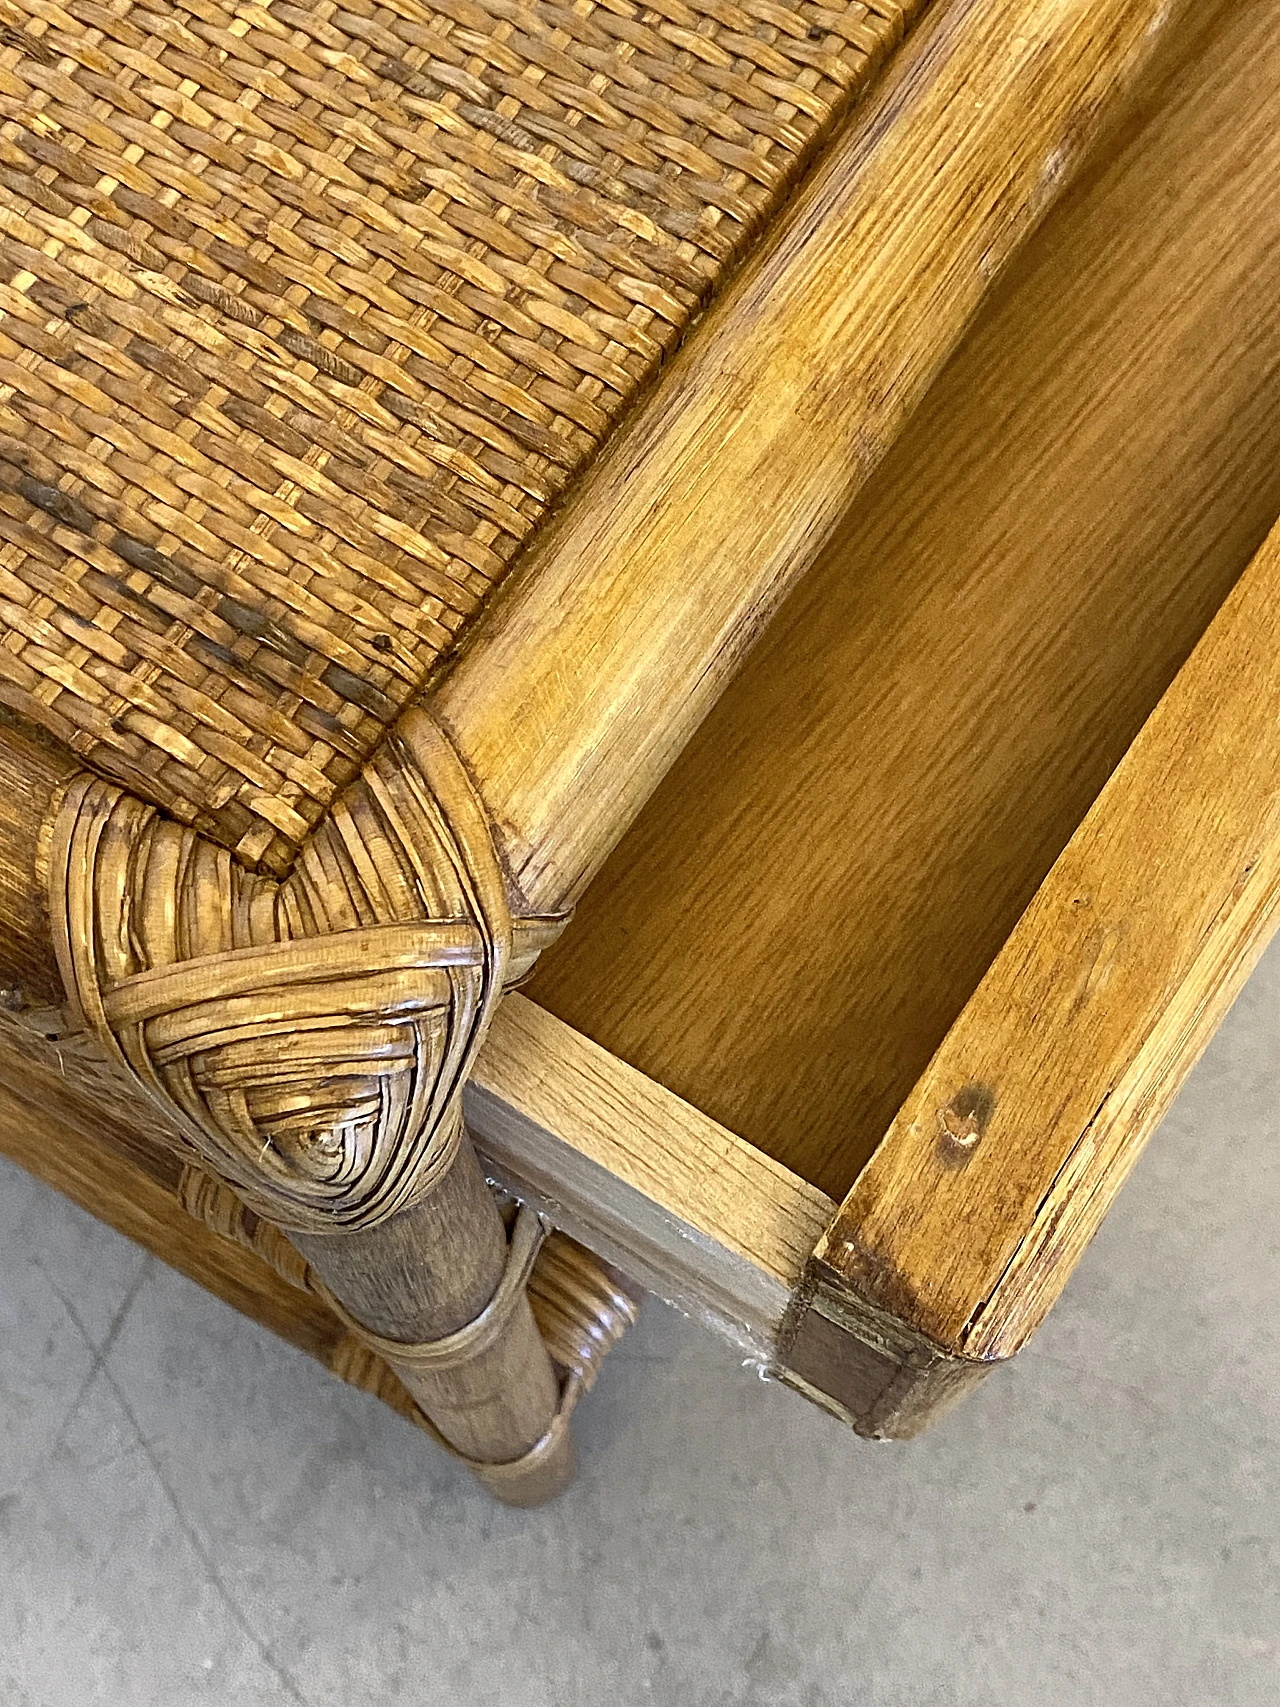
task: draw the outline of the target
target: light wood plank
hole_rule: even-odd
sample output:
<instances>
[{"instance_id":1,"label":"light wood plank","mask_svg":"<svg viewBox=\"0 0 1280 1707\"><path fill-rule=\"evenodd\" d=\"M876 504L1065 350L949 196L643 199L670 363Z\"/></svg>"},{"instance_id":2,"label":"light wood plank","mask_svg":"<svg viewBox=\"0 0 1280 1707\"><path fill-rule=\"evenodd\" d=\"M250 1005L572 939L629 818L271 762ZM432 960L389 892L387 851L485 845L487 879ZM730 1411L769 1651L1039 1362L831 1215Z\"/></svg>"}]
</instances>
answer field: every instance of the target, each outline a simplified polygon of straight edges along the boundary
<instances>
[{"instance_id":1,"label":"light wood plank","mask_svg":"<svg viewBox=\"0 0 1280 1707\"><path fill-rule=\"evenodd\" d=\"M547 1208L555 1223L661 1297L715 1327L752 1355L767 1360L803 1267L836 1207L824 1194L517 994L507 997L496 1017L465 1096L466 1115L480 1150L504 1184Z\"/></svg>"},{"instance_id":2,"label":"light wood plank","mask_svg":"<svg viewBox=\"0 0 1280 1707\"><path fill-rule=\"evenodd\" d=\"M929 11L850 130L827 151L811 182L691 338L481 620L431 698L499 822L514 874L533 908L551 911L573 902L657 784L940 369L1000 269L1083 157L1110 107L1179 10L1167 0L952 0Z\"/></svg>"},{"instance_id":3,"label":"light wood plank","mask_svg":"<svg viewBox=\"0 0 1280 1707\"><path fill-rule=\"evenodd\" d=\"M1208 1041L1280 919L1280 526L1263 547L1071 841L910 1097L840 1211L819 1255L843 1282L942 1346L981 1360L1011 1355L1040 1322L1184 1076Z\"/></svg>"}]
</instances>

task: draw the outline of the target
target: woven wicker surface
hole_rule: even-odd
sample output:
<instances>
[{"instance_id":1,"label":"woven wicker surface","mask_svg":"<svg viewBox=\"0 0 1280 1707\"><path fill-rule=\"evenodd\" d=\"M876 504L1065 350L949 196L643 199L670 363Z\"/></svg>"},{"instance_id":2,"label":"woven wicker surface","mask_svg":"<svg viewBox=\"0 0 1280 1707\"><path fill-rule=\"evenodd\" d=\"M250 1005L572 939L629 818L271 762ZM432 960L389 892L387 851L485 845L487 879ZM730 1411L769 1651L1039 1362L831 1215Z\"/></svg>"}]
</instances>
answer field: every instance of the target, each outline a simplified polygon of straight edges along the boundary
<instances>
[{"instance_id":1,"label":"woven wicker surface","mask_svg":"<svg viewBox=\"0 0 1280 1707\"><path fill-rule=\"evenodd\" d=\"M130 0L0 0L0 700L43 725L93 765L259 864L278 868L444 651L772 209L923 0L658 0L559 0L225 4L199 0L149 9Z\"/></svg>"}]
</instances>

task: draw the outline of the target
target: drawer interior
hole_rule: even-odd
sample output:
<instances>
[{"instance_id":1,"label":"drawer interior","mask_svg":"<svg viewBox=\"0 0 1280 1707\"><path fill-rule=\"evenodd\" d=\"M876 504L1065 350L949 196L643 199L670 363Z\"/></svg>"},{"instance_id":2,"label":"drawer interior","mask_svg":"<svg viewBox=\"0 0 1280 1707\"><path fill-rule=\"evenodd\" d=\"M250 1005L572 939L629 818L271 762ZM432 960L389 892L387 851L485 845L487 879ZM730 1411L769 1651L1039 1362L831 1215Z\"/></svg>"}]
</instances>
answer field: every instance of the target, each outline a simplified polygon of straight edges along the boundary
<instances>
[{"instance_id":1,"label":"drawer interior","mask_svg":"<svg viewBox=\"0 0 1280 1707\"><path fill-rule=\"evenodd\" d=\"M533 999L837 1198L846 1191L1046 873L1280 511L1280 50L1264 4L1199 9L1185 27L1180 53L1019 257L932 392L730 689L585 897L573 926L539 968Z\"/></svg>"}]
</instances>

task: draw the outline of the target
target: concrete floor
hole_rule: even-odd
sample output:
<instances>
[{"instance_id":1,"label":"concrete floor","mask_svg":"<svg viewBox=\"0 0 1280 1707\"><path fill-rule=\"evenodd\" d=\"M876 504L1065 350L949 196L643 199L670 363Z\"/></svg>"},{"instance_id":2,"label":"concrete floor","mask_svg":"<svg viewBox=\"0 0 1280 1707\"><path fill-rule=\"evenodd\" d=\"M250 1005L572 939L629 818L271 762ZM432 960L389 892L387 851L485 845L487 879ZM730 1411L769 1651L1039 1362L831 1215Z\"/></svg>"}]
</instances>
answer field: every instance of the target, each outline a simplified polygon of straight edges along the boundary
<instances>
[{"instance_id":1,"label":"concrete floor","mask_svg":"<svg viewBox=\"0 0 1280 1707\"><path fill-rule=\"evenodd\" d=\"M185 1707L185 1703L581 1707L836 1707L1277 1707L1280 1677L1280 954L1268 956L1162 1128L1048 1325L1026 1354L923 1440L903 1447L862 1445L797 1398L742 1371L726 1348L654 1305L580 1414L581 1480L559 1504L529 1515L494 1507L413 1430L5 1164L0 1163L0 1702L5 1707Z\"/></svg>"}]
</instances>

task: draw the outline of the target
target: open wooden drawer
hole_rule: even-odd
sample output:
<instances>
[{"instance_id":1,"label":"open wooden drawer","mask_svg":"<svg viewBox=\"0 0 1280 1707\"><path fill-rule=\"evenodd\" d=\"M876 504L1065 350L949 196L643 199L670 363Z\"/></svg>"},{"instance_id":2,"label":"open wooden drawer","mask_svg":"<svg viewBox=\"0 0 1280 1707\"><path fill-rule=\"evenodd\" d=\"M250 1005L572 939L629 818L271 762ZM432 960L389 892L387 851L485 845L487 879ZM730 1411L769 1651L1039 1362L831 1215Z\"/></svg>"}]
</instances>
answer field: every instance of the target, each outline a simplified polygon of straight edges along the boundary
<instances>
[{"instance_id":1,"label":"open wooden drawer","mask_svg":"<svg viewBox=\"0 0 1280 1707\"><path fill-rule=\"evenodd\" d=\"M509 1097L530 1054L559 1051L584 1103L597 1073L620 1101L637 1097L632 1130L598 1132L541 1080L528 1108L575 1137L577 1168L506 1123L487 1095L475 1115L507 1167L555 1195L552 1173L587 1195L593 1162L628 1180L645 1201L617 1194L618 1257L685 1297L718 1298L794 1382L872 1434L905 1434L1024 1342L1044 1316L1133 1161L1274 929L1280 799L1280 533L1262 543L1280 508L1280 285L1274 241L1275 52L1259 9L1212 29L1136 110L1122 135L1033 238L875 477L841 517L824 552L585 897L573 928L545 958L525 1002L504 1012L480 1071L485 1086ZM654 1154L643 1103L654 1093L546 1017L554 1015L722 1124L721 1133L668 1105Z\"/></svg>"},{"instance_id":2,"label":"open wooden drawer","mask_svg":"<svg viewBox=\"0 0 1280 1707\"><path fill-rule=\"evenodd\" d=\"M564 1397L539 1374L540 1345L526 1311L478 1388L444 1391L434 1345L470 1334L514 1268L487 1195L441 1166L461 1154L445 1113L351 1182L295 1156L261 1183L234 1110L211 1136L192 1115L173 974L219 959L219 1002L263 998L256 931L257 909L293 908L270 963L278 980L334 981L303 944L368 977L377 884L416 858L412 835L364 868L340 854L371 798L442 801L440 843L484 952L439 935L451 906L395 924L436 936L391 941L378 975L482 966L439 1004L465 1014L440 1081L452 1097L467 1066L466 1120L492 1178L618 1270L732 1335L759 1362L871 1435L907 1435L1022 1343L1043 1316L1151 1129L1271 933L1280 850L1280 536L1265 542L1280 506L1280 261L1269 235L1280 194L1279 57L1261 5L1177 12L1132 0L976 0L930 11L873 96L477 619L276 883L192 835L173 856L156 911L134 849L161 821L19 727L0 746L0 876L12 1018L0 1059L4 1149L349 1375L412 1408L389 1363L459 1451L509 1497L536 1498L564 1477ZM573 1369L572 1321L606 1345L629 1313L624 1286L566 1244L533 1275L536 1318L561 1370ZM210 1218L252 1252L181 1219L209 1195L173 1158L179 1141L237 1187ZM223 889L178 928L184 873L204 861ZM70 989L120 1076L52 1010ZM1107 117L1123 114L1062 201L1029 235ZM577 905L523 993L495 996ZM1114 105L1166 25L1169 36L1127 110ZM111 840L101 825L134 811L140 828ZM123 890L125 930L101 897ZM445 1280L466 1295L441 1315Z\"/></svg>"}]
</instances>

